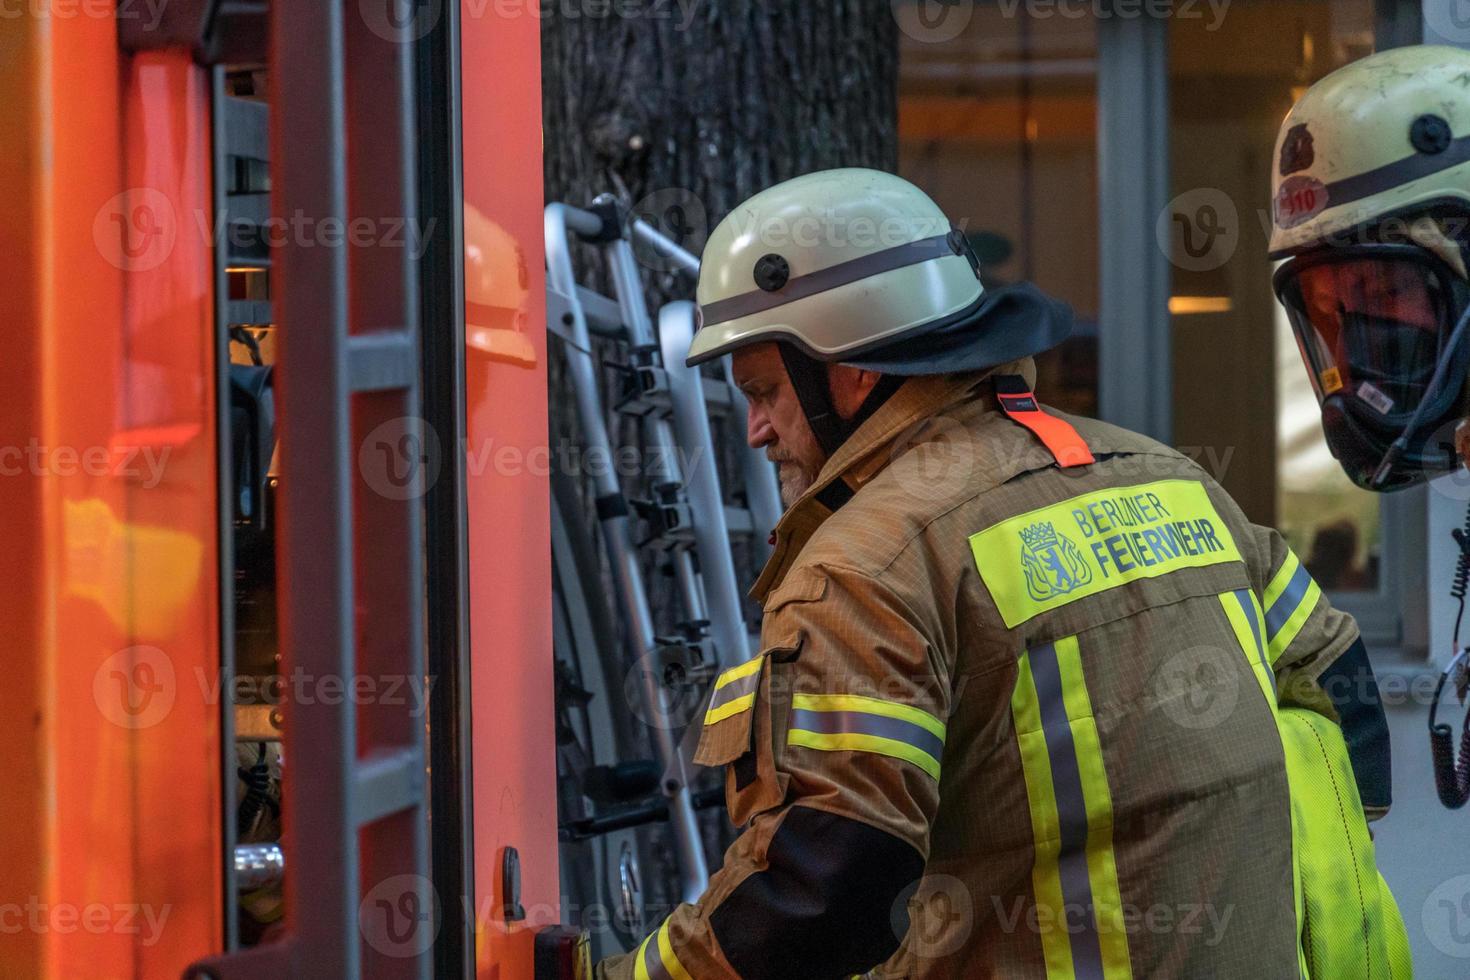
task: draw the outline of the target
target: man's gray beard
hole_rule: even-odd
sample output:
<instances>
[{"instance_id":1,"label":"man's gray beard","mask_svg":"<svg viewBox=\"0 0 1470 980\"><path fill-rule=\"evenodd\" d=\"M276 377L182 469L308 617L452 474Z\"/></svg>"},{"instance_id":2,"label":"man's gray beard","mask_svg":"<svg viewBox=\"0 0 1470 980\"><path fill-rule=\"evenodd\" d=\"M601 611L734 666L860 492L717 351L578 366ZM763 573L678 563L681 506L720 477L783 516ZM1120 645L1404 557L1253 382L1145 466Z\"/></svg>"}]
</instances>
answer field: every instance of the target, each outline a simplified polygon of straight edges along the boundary
<instances>
[{"instance_id":1,"label":"man's gray beard","mask_svg":"<svg viewBox=\"0 0 1470 980\"><path fill-rule=\"evenodd\" d=\"M802 472L800 468L794 466L787 470L781 470L779 479L781 500L784 508L789 509L809 488L812 484L814 477ZM790 476L785 475L790 472Z\"/></svg>"}]
</instances>

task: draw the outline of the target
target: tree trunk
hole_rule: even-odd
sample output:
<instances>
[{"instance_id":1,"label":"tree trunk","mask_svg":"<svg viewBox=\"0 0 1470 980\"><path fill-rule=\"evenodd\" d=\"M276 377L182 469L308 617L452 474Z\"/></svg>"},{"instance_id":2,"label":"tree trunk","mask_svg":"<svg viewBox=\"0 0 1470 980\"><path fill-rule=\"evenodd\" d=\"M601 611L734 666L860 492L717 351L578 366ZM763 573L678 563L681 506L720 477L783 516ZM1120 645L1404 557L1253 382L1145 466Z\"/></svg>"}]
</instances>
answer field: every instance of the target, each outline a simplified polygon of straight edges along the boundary
<instances>
[{"instance_id":1,"label":"tree trunk","mask_svg":"<svg viewBox=\"0 0 1470 980\"><path fill-rule=\"evenodd\" d=\"M841 166L865 166L893 171L897 161L897 27L886 0L604 0L543 0L543 87L546 199L584 205L599 193L614 191L668 233L684 237L684 246L698 252L709 228L744 198L772 184L807 172ZM659 299L689 292L668 281L649 281ZM568 5L579 5L578 16L567 16Z\"/></svg>"}]
</instances>

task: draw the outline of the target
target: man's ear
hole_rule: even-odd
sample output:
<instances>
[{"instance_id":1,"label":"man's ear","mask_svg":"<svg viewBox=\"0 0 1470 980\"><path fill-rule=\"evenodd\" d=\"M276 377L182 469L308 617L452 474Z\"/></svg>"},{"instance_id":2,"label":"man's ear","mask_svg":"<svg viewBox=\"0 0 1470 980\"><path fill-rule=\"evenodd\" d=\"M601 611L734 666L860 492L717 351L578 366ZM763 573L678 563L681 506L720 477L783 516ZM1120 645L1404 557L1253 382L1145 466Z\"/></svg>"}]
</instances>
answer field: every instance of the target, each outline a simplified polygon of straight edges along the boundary
<instances>
[{"instance_id":1,"label":"man's ear","mask_svg":"<svg viewBox=\"0 0 1470 980\"><path fill-rule=\"evenodd\" d=\"M829 383L834 407L841 418L848 419L855 415L882 377L881 373L843 364L834 364L829 366Z\"/></svg>"}]
</instances>

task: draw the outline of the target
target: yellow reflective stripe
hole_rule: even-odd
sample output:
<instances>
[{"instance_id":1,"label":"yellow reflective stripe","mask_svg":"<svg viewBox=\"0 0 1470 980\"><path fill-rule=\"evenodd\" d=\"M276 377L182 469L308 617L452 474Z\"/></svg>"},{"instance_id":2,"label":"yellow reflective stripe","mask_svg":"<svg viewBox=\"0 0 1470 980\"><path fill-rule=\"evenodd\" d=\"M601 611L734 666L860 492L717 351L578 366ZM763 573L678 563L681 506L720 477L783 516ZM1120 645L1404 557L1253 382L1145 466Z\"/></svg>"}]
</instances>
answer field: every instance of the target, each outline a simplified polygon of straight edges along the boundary
<instances>
[{"instance_id":1,"label":"yellow reflective stripe","mask_svg":"<svg viewBox=\"0 0 1470 980\"><path fill-rule=\"evenodd\" d=\"M707 725L714 724L748 710L753 706L756 693L752 693L736 698L724 704L712 708L707 711L704 722Z\"/></svg>"},{"instance_id":2,"label":"yellow reflective stripe","mask_svg":"<svg viewBox=\"0 0 1470 980\"><path fill-rule=\"evenodd\" d=\"M860 695L832 694L798 694L793 695L792 705L794 709L818 711L852 711L900 719L925 729L943 741L946 733L946 725L930 713L912 706Z\"/></svg>"},{"instance_id":3,"label":"yellow reflective stripe","mask_svg":"<svg viewBox=\"0 0 1470 980\"><path fill-rule=\"evenodd\" d=\"M1253 629L1249 617L1234 592L1226 592L1219 595L1220 602L1243 653L1274 716L1277 708L1274 680L1261 661L1261 652L1264 648L1264 638L1258 629ZM1258 604L1255 606L1257 623L1262 623L1263 615ZM1249 596L1249 601L1255 603L1254 593L1244 590Z\"/></svg>"},{"instance_id":4,"label":"yellow reflective stripe","mask_svg":"<svg viewBox=\"0 0 1470 980\"><path fill-rule=\"evenodd\" d=\"M759 675L765 660L765 655L759 655L719 675L711 691L710 702L704 720L704 725L711 725L740 714L753 706L759 682Z\"/></svg>"},{"instance_id":5,"label":"yellow reflective stripe","mask_svg":"<svg viewBox=\"0 0 1470 980\"><path fill-rule=\"evenodd\" d=\"M1278 717L1278 706L1272 679L1266 675L1261 659L1264 646L1264 613L1251 590L1243 590L1247 601L1253 604L1257 623L1261 624L1259 630L1253 630L1249 618L1236 593L1221 593L1219 598L1240 647L1258 681L1264 698L1274 719ZM1304 898L1301 886L1300 867L1295 855L1300 854L1296 819L1292 819L1293 875L1293 892L1302 980L1309 977L1303 952L1305 946L1301 941L1305 924ZM1288 767L1288 782L1291 774Z\"/></svg>"},{"instance_id":6,"label":"yellow reflective stripe","mask_svg":"<svg viewBox=\"0 0 1470 980\"><path fill-rule=\"evenodd\" d=\"M940 764L933 756L923 750L904 742L879 736L848 732L836 733L823 733L793 728L788 733L788 745L804 747L824 751L862 751L886 756L913 763L937 781L940 776Z\"/></svg>"},{"instance_id":7,"label":"yellow reflective stripe","mask_svg":"<svg viewBox=\"0 0 1470 980\"><path fill-rule=\"evenodd\" d=\"M663 924L646 938L636 951L633 963L635 980L692 980L691 974L686 970L674 952L671 937L669 933L670 919L666 919Z\"/></svg>"},{"instance_id":8,"label":"yellow reflective stripe","mask_svg":"<svg viewBox=\"0 0 1470 980\"><path fill-rule=\"evenodd\" d=\"M1037 919L1043 951L1047 980L1071 980L1074 974L1059 867L1060 833L1051 767L1041 723L1039 704L1028 655L1023 653L1018 665L1018 678L1011 702L1032 824L1034 847L1032 885L1039 914Z\"/></svg>"},{"instance_id":9,"label":"yellow reflective stripe","mask_svg":"<svg viewBox=\"0 0 1470 980\"><path fill-rule=\"evenodd\" d=\"M665 969L673 980L692 980L692 977L675 955L669 933L670 920L666 920L656 935L659 956Z\"/></svg>"},{"instance_id":10,"label":"yellow reflective stripe","mask_svg":"<svg viewBox=\"0 0 1470 980\"><path fill-rule=\"evenodd\" d=\"M1080 660L1080 651L1077 636L1070 636L1057 640L1054 645L1062 682L1062 694L1067 716L1074 723L1080 719L1091 719L1092 711Z\"/></svg>"},{"instance_id":11,"label":"yellow reflective stripe","mask_svg":"<svg viewBox=\"0 0 1470 980\"><path fill-rule=\"evenodd\" d=\"M764 659L764 655L758 655L750 660L721 673L717 679L714 690L718 690L737 680L758 672Z\"/></svg>"},{"instance_id":12,"label":"yellow reflective stripe","mask_svg":"<svg viewBox=\"0 0 1470 980\"><path fill-rule=\"evenodd\" d=\"M1134 581L1161 576L1179 570L1242 560L1226 522L1218 515L1203 484L1188 480L1167 480L1094 492L1013 517L968 538L977 567L1007 627L1013 628L1041 613Z\"/></svg>"},{"instance_id":13,"label":"yellow reflective stripe","mask_svg":"<svg viewBox=\"0 0 1470 980\"><path fill-rule=\"evenodd\" d=\"M1113 847L1113 815L1110 792L1097 725L1092 710L1084 676L1077 636L1057 640L1055 645L1066 713L1070 720L1077 764L1082 786L1088 827L1086 857L1102 961L1104 980L1127 980L1132 977L1129 944Z\"/></svg>"},{"instance_id":14,"label":"yellow reflective stripe","mask_svg":"<svg viewBox=\"0 0 1470 980\"><path fill-rule=\"evenodd\" d=\"M654 937L651 933L638 948L634 956L634 976L635 980L652 980L646 966L645 956L647 947L650 941Z\"/></svg>"},{"instance_id":15,"label":"yellow reflective stripe","mask_svg":"<svg viewBox=\"0 0 1470 980\"><path fill-rule=\"evenodd\" d=\"M1276 634L1269 639L1269 657L1273 664L1285 651L1300 632L1315 609L1321 597L1321 589L1313 579L1309 585L1300 603Z\"/></svg>"},{"instance_id":16,"label":"yellow reflective stripe","mask_svg":"<svg viewBox=\"0 0 1470 980\"><path fill-rule=\"evenodd\" d=\"M1300 560L1289 548L1286 557L1276 574L1272 577L1263 594L1261 602L1262 609L1270 609L1285 590L1300 565Z\"/></svg>"}]
</instances>

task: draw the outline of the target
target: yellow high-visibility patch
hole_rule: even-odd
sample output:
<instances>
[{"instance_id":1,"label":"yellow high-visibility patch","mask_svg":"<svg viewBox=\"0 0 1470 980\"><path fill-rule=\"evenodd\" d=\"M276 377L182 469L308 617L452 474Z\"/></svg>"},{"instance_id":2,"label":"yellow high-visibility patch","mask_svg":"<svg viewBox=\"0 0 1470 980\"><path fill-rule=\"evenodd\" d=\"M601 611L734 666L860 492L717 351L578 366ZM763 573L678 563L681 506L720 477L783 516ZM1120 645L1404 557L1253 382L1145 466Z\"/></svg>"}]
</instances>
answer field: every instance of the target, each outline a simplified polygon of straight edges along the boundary
<instances>
[{"instance_id":1,"label":"yellow high-visibility patch","mask_svg":"<svg viewBox=\"0 0 1470 980\"><path fill-rule=\"evenodd\" d=\"M704 721L704 725L712 725L752 709L755 699L755 693L760 681L759 673L766 657L762 654L720 674L715 683Z\"/></svg>"},{"instance_id":2,"label":"yellow high-visibility patch","mask_svg":"<svg viewBox=\"0 0 1470 980\"><path fill-rule=\"evenodd\" d=\"M971 536L969 541L979 571L1007 626L1012 628L1044 612L1133 581L1161 576L1179 570L1242 560L1229 529L1214 508L1202 483L1178 479L1093 492L1016 516Z\"/></svg>"},{"instance_id":3,"label":"yellow high-visibility patch","mask_svg":"<svg viewBox=\"0 0 1470 980\"><path fill-rule=\"evenodd\" d=\"M1020 658L1011 704L1031 818L1034 846L1032 880L1047 980L1095 977L1101 980L1132 980L1128 933L1113 847L1113 807L1100 734L1087 689L1078 637L1069 636L1027 651Z\"/></svg>"}]
</instances>

